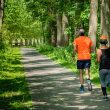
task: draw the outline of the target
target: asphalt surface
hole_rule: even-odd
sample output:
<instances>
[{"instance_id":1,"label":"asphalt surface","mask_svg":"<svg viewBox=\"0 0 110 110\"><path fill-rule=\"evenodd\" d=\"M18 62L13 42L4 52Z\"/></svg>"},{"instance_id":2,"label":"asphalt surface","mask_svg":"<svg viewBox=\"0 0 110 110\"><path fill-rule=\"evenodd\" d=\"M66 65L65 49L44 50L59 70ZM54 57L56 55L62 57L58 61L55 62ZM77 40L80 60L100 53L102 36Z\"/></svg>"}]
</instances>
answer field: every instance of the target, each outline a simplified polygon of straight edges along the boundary
<instances>
[{"instance_id":1,"label":"asphalt surface","mask_svg":"<svg viewBox=\"0 0 110 110\"><path fill-rule=\"evenodd\" d=\"M31 110L110 110L110 97L108 101L106 101L102 98L102 94L100 88L99 88L94 85L93 86L93 91L91 92L87 90L87 86L85 81L85 91L84 93L80 93L79 90L80 85L79 81L79 77L69 70L53 61L46 56L39 53L34 49L32 48L21 48L22 59L22 63L24 64L26 79L29 86L30 93L32 97L33 105L33 109Z\"/></svg>"}]
</instances>

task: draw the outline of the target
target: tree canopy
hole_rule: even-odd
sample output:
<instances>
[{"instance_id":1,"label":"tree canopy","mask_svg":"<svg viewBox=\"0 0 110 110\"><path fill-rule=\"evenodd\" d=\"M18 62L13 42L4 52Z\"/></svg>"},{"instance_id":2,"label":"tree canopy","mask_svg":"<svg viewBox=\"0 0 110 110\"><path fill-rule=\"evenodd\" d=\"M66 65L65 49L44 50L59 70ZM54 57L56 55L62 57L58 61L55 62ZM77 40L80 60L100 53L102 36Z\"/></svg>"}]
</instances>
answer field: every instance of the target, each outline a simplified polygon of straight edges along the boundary
<instances>
[{"instance_id":1,"label":"tree canopy","mask_svg":"<svg viewBox=\"0 0 110 110\"><path fill-rule=\"evenodd\" d=\"M53 46L65 46L71 44L72 40L77 36L77 32L79 28L84 28L87 36L88 34L92 39L94 43L95 41L95 47L96 47L98 36L103 34L109 36L109 26L110 22L109 18L110 10L109 0L101 0L103 1L95 0L89 0L91 1L85 0L35 0L5 0L4 3L1 2L1 8L3 4L3 16L1 16L1 19L3 19L2 26L2 32L3 38L7 40L11 39L22 38L31 39L29 38L42 39L42 43L47 43L51 45L56 44ZM107 8L103 7L108 7L108 10Z\"/></svg>"}]
</instances>

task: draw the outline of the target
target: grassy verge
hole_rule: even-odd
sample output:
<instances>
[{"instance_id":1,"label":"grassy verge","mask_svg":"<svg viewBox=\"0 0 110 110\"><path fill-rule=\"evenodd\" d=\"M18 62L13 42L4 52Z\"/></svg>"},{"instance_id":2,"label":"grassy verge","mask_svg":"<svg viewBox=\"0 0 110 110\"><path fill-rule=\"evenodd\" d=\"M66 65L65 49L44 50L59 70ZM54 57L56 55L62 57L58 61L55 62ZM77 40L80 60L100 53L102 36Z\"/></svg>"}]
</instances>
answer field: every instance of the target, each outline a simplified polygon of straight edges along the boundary
<instances>
[{"instance_id":1,"label":"grassy verge","mask_svg":"<svg viewBox=\"0 0 110 110\"><path fill-rule=\"evenodd\" d=\"M71 69L72 70L74 74L79 74L76 67L76 56L73 60L72 57L72 53L73 49L72 46L66 47L58 47L54 48L50 46L46 45L39 45L37 48L37 50L41 53L46 55L52 59L59 63L67 68ZM92 82L97 85L100 86L99 76L98 71L98 63L96 61L96 55L94 54L92 54L92 61L91 70L91 74Z\"/></svg>"},{"instance_id":2,"label":"grassy verge","mask_svg":"<svg viewBox=\"0 0 110 110\"><path fill-rule=\"evenodd\" d=\"M0 109L11 110L31 110L28 108L31 108L32 104L30 94L29 96L28 88L26 83L25 78L23 67L20 61L21 58L20 51L18 48L15 48L11 49L5 53L1 52L0 55L1 59L0 57L0 65L1 63L0 72Z\"/></svg>"}]
</instances>

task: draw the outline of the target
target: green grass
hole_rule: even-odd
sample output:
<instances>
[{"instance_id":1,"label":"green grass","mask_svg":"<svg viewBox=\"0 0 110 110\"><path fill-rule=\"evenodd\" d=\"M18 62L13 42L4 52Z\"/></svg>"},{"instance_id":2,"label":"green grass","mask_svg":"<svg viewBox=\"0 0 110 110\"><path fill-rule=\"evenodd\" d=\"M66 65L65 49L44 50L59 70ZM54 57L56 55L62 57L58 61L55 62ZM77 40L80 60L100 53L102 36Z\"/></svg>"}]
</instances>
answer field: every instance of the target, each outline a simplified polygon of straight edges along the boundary
<instances>
[{"instance_id":1,"label":"green grass","mask_svg":"<svg viewBox=\"0 0 110 110\"><path fill-rule=\"evenodd\" d=\"M19 48L12 48L6 52L5 53L1 52L0 57L1 57L0 61L1 65L0 72L0 109L13 110L30 110L31 106L32 108L32 103L31 98L28 91L29 91L28 89L28 85L26 83L24 72L23 66L20 61L21 59L20 51Z\"/></svg>"}]
</instances>

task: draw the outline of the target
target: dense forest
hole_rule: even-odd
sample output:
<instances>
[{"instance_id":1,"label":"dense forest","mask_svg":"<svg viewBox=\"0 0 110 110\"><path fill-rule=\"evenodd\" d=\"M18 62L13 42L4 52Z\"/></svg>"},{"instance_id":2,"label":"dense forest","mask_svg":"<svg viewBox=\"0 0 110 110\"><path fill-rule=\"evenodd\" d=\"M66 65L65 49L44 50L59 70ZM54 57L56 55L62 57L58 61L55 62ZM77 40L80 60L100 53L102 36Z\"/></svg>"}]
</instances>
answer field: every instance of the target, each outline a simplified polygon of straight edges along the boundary
<instances>
[{"instance_id":1,"label":"dense forest","mask_svg":"<svg viewBox=\"0 0 110 110\"><path fill-rule=\"evenodd\" d=\"M84 28L85 32L85 35L90 37L94 44L94 52L92 56L92 67L91 72L95 74L92 75L92 82L97 83L99 78L97 73L98 69L98 66L95 60L96 60L95 50L99 45L99 37L102 35L108 36L108 42L110 42L110 18L109 20L110 12L110 0L0 0L0 65L1 63L0 72L0 84L1 88L3 88L0 92L0 105L3 105L3 107L7 107L14 110L18 109L19 110L23 108L29 109L29 106L31 106L30 98L26 84L24 75L19 72L23 72L22 66L20 62L20 51L18 47L16 50L16 46L32 46L44 54L46 54L50 57L54 59L59 59L59 62L65 66L71 68L76 72L75 63L76 65L76 59L72 60L72 55L73 47L72 43L74 38L78 36L78 32L80 28ZM7 82L11 85L10 87L5 83ZM15 50L12 48L15 47ZM15 75L19 75L19 77Z\"/></svg>"}]
</instances>

